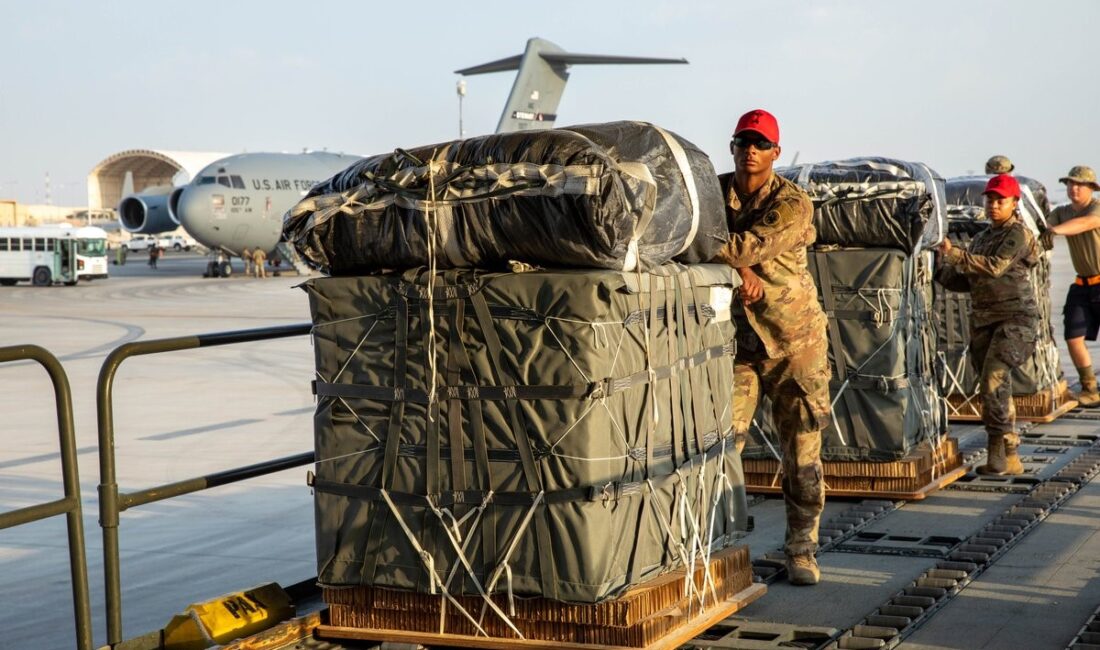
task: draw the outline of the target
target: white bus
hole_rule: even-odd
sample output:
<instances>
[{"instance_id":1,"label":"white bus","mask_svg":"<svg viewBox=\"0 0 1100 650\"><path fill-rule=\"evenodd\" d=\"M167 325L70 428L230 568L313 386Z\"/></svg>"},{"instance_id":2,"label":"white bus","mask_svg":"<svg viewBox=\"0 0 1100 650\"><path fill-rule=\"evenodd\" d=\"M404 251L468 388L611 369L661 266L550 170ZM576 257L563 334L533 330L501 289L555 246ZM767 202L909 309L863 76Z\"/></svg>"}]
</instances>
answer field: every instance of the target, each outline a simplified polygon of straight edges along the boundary
<instances>
[{"instance_id":1,"label":"white bus","mask_svg":"<svg viewBox=\"0 0 1100 650\"><path fill-rule=\"evenodd\" d=\"M74 285L81 279L88 280L108 277L108 267L106 254L106 231L96 227L69 228L65 227L9 227L0 229L0 285L11 286L20 281L28 281L37 286L47 286L58 283Z\"/></svg>"}]
</instances>

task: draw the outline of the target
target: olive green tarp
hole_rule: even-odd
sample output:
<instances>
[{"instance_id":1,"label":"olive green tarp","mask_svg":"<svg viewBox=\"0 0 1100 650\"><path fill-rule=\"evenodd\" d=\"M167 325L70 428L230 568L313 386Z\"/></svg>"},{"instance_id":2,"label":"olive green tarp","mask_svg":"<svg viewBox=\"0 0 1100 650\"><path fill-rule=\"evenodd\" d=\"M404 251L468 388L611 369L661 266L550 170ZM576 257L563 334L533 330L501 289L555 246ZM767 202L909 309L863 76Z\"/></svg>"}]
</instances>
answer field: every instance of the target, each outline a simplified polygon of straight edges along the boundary
<instances>
[{"instance_id":1,"label":"olive green tarp","mask_svg":"<svg viewBox=\"0 0 1100 650\"><path fill-rule=\"evenodd\" d=\"M931 299L931 254L925 252L910 256L890 248L841 249L833 248L811 249L808 254L809 267L818 290L818 297L828 318L828 356L831 372L832 422L823 433L822 458L826 460L894 461L903 457L919 442L939 436L947 430L943 404L934 375L935 341L929 314ZM771 400L763 400L743 455L750 458L778 457L780 448L770 415Z\"/></svg>"},{"instance_id":2,"label":"olive green tarp","mask_svg":"<svg viewBox=\"0 0 1100 650\"><path fill-rule=\"evenodd\" d=\"M666 265L649 274L606 271L553 271L488 275L470 271L314 279L305 283L313 313L317 379L315 507L319 582L328 585L370 585L472 595L493 592L591 603L613 597L635 584L732 544L749 526L740 460L733 446L730 410L734 329L728 312L737 280L728 267Z\"/></svg>"}]
</instances>

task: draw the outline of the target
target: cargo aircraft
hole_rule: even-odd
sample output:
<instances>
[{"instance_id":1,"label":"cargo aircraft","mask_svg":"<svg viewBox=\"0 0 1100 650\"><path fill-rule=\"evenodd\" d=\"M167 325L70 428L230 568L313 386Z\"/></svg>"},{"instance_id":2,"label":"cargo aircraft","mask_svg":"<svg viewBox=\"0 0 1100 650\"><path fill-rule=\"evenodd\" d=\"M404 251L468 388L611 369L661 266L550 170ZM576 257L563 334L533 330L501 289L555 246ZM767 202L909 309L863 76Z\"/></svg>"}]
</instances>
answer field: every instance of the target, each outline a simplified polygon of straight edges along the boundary
<instances>
[{"instance_id":1,"label":"cargo aircraft","mask_svg":"<svg viewBox=\"0 0 1100 650\"><path fill-rule=\"evenodd\" d=\"M216 161L201 170L190 183L177 188L158 188L154 191L126 196L119 205L120 221L123 228L131 232L146 232L154 211L165 210L171 222L164 230L182 225L189 234L212 251L212 258L207 268L207 276L226 277L232 272L228 257L239 256L245 248L272 251L279 245L283 214L305 195L314 184L326 179L361 159L357 156L324 152L298 154L272 153L251 153L234 155ZM571 53L544 39L535 38L528 40L525 53L456 71L458 75L467 76L506 71L518 71L513 86L497 127L497 133L552 128L557 116L557 111L572 65L603 64L687 64L686 59L636 57ZM281 247L283 255L292 255L289 249Z\"/></svg>"}]
</instances>

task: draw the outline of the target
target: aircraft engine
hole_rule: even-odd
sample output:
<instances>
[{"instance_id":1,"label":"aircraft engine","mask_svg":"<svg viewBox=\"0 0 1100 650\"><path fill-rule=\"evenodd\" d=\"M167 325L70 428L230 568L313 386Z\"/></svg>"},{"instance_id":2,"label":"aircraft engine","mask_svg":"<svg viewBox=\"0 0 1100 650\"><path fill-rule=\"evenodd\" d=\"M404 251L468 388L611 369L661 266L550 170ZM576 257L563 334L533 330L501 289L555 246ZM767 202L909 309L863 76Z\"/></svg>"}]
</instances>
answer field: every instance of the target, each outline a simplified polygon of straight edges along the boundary
<instances>
[{"instance_id":1,"label":"aircraft engine","mask_svg":"<svg viewBox=\"0 0 1100 650\"><path fill-rule=\"evenodd\" d=\"M155 234L176 229L180 225L173 218L169 211L168 200L172 187L159 187L147 189L124 197L119 204L118 209L120 225L125 230L131 233Z\"/></svg>"},{"instance_id":2,"label":"aircraft engine","mask_svg":"<svg viewBox=\"0 0 1100 650\"><path fill-rule=\"evenodd\" d=\"M178 212L178 208L181 194L184 192L185 186L175 188L168 196L167 205L168 214L171 220L175 222L177 225L181 223Z\"/></svg>"}]
</instances>

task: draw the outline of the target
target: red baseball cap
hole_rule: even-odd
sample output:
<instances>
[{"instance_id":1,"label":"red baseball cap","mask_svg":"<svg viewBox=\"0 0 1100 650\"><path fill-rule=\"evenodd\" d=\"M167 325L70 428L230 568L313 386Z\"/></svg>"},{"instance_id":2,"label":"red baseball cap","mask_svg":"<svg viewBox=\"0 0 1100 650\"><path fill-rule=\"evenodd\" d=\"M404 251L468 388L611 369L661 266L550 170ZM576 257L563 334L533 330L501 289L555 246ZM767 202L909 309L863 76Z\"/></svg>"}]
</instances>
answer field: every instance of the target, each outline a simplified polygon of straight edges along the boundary
<instances>
[{"instance_id":1,"label":"red baseball cap","mask_svg":"<svg viewBox=\"0 0 1100 650\"><path fill-rule=\"evenodd\" d=\"M779 144L779 127L776 119L773 115L766 111L761 109L757 109L748 112L741 116L737 123L733 136L735 137L744 131L752 131L758 133L772 143Z\"/></svg>"},{"instance_id":2,"label":"red baseball cap","mask_svg":"<svg viewBox=\"0 0 1100 650\"><path fill-rule=\"evenodd\" d=\"M982 194L994 194L1006 198L1011 197L1019 199L1021 196L1021 192L1019 184L1016 178L1009 174L1000 174L990 178Z\"/></svg>"}]
</instances>

